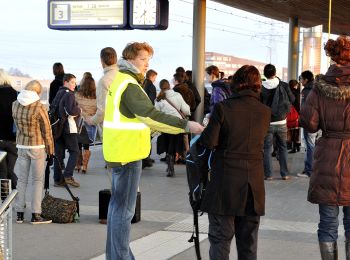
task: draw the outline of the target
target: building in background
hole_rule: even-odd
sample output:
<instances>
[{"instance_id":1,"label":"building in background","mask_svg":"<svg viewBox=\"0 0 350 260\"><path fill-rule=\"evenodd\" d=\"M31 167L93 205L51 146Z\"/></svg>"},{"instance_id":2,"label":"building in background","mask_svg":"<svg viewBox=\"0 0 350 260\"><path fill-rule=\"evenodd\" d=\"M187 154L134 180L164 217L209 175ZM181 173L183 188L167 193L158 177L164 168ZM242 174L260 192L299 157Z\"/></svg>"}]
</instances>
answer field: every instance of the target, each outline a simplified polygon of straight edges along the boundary
<instances>
[{"instance_id":1,"label":"building in background","mask_svg":"<svg viewBox=\"0 0 350 260\"><path fill-rule=\"evenodd\" d=\"M256 67L260 72L262 76L264 67L267 63L246 59L214 52L205 52L205 67L212 65L214 65L218 67L220 71L224 72L226 78L229 76L234 74L238 69L244 65L252 65ZM282 81L287 81L288 77L288 68L276 66L277 75Z\"/></svg>"}]
</instances>

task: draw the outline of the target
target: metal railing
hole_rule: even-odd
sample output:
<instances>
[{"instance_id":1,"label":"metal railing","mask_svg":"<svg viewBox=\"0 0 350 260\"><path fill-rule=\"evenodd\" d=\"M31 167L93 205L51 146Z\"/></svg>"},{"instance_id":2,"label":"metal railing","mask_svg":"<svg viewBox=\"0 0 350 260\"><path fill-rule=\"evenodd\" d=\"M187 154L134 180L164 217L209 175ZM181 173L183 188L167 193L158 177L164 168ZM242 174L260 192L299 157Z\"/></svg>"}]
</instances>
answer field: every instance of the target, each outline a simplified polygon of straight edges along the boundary
<instances>
[{"instance_id":1,"label":"metal railing","mask_svg":"<svg viewBox=\"0 0 350 260\"><path fill-rule=\"evenodd\" d=\"M13 258L12 255L12 204L18 192L15 190L11 191L11 180L5 179L0 179L0 195L2 203L0 207L0 260L10 260Z\"/></svg>"}]
</instances>

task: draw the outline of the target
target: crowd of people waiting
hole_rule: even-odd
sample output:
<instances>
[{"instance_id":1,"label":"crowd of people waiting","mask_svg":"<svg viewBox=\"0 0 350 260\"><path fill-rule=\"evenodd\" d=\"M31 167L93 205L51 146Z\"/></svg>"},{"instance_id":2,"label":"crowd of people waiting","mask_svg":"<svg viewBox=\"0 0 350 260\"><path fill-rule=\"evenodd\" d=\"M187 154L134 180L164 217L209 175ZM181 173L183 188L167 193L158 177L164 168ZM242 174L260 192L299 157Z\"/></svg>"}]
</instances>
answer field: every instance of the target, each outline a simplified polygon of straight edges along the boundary
<instances>
[{"instance_id":1,"label":"crowd of people waiting","mask_svg":"<svg viewBox=\"0 0 350 260\"><path fill-rule=\"evenodd\" d=\"M157 153L166 153L166 176L175 177L174 164L184 162L191 137L189 133L202 134L198 141L203 146L214 151L211 175L201 209L208 213L209 225L210 259L228 259L231 240L235 234L238 259L256 259L259 223L265 211L265 198L264 181L273 180L272 159L274 152L279 162L281 180L291 179L287 163L288 149L290 154L299 152L301 148L301 135L299 127L303 127L306 150L303 172L296 174L300 177L310 177L308 201L319 205L320 222L318 228L318 237L322 259L337 259L337 247L339 206L343 206L346 256L350 260L350 219L349 202L350 194L347 185L350 179L348 154L349 144L349 89L350 37L341 35L337 40L329 40L324 48L327 54L334 62L325 75L319 75L315 78L311 71L302 72L299 79L290 80L288 85L276 76L276 67L270 63L264 67L264 79L254 66L244 65L228 78L224 78L217 67L213 65L206 68L207 79L212 85L211 96L207 90L201 96L191 80L191 71L178 66L171 81L160 79L158 95L155 86L157 72L148 68L150 59L153 55L153 48L146 43L133 42L127 45L118 61L116 52L111 46L101 50L100 57L104 74L96 85L91 73L85 73L78 87L75 75L64 72L62 63L54 63L53 70L56 79L50 85L49 104L58 106L60 115L65 118L61 136L53 137L46 107L40 102L41 84L35 80L29 82L18 94L11 86L11 82L5 71L0 70L0 112L2 123L0 127L0 149L7 151L7 158L0 163L0 177L12 180L12 188L18 188L18 196L16 200L17 223L24 223L25 197L30 170L32 174L32 224L51 223L41 216L41 205L45 163L52 164L54 153L58 159L54 164L54 185L60 187L65 183L74 187L81 186L73 177L74 171L87 173L90 155L89 145L98 134L103 137L103 153L107 165L112 171L112 194L109 207L108 217L106 259L128 259L133 257L129 246L130 222L135 208L137 189L143 167L151 167L154 160L150 159L152 134L150 129L162 132L157 141ZM205 129L200 123L192 121L194 113L201 102L204 106ZM316 145L316 133L322 132ZM64 164L66 149L70 155ZM64 168L63 177L59 172Z\"/></svg>"}]
</instances>

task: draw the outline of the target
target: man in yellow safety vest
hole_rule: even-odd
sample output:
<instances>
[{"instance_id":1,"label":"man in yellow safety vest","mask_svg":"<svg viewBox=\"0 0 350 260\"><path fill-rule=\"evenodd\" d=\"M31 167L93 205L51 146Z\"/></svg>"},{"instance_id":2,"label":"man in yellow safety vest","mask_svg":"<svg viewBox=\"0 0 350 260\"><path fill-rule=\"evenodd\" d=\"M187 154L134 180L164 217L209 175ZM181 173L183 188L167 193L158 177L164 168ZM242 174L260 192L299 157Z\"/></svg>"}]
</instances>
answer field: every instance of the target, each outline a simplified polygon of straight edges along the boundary
<instances>
[{"instance_id":1,"label":"man in yellow safety vest","mask_svg":"<svg viewBox=\"0 0 350 260\"><path fill-rule=\"evenodd\" d=\"M129 244L131 221L134 214L138 187L142 169L141 161L149 155L150 147L150 128L159 131L174 134L189 132L197 134L202 132L203 128L199 123L171 116L156 110L141 86L145 74L148 68L149 61L153 54L153 48L147 43L134 42L128 44L123 51L122 57L118 62L119 69L107 93L103 130L103 154L108 165L112 170L112 193L109 205L107 224L106 260L125 260L134 259Z\"/></svg>"}]
</instances>

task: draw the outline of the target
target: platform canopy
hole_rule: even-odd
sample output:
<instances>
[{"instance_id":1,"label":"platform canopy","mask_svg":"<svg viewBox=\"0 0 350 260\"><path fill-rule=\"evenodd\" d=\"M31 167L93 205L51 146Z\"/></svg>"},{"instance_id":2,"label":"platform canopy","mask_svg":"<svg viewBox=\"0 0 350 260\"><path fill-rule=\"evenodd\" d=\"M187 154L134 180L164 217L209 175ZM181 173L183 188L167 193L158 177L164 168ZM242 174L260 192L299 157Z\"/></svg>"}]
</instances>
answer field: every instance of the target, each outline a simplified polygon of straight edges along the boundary
<instances>
[{"instance_id":1,"label":"platform canopy","mask_svg":"<svg viewBox=\"0 0 350 260\"><path fill-rule=\"evenodd\" d=\"M313 27L322 24L324 32L328 32L328 24L329 0L212 0L215 2L260 15L288 23L290 17L298 18L299 27ZM350 34L350 0L333 0L332 3L331 29L331 33L336 34Z\"/></svg>"}]
</instances>

